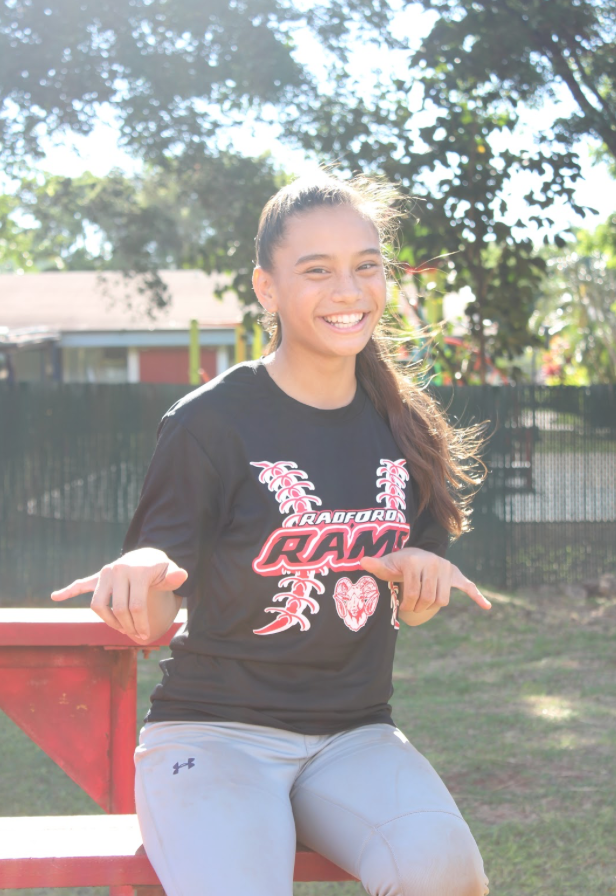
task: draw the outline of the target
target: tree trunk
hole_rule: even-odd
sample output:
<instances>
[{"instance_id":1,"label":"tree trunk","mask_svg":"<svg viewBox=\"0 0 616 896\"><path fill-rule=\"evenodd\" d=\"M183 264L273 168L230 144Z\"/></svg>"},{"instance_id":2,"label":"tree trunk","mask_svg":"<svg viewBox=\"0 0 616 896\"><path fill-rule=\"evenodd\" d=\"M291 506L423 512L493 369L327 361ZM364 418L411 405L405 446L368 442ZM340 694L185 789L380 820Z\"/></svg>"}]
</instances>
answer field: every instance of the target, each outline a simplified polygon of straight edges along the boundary
<instances>
[{"instance_id":1,"label":"tree trunk","mask_svg":"<svg viewBox=\"0 0 616 896\"><path fill-rule=\"evenodd\" d=\"M483 319L483 315L482 312L480 316L479 341L480 363L480 375L481 385L485 387L486 381L486 367L485 344L485 337Z\"/></svg>"},{"instance_id":2,"label":"tree trunk","mask_svg":"<svg viewBox=\"0 0 616 896\"><path fill-rule=\"evenodd\" d=\"M476 301L479 314L479 330L478 328L479 342L480 376L481 385L484 386L486 381L486 363L485 340L484 321L485 293L487 287L485 273L480 266L476 270L475 283L476 281Z\"/></svg>"}]
</instances>

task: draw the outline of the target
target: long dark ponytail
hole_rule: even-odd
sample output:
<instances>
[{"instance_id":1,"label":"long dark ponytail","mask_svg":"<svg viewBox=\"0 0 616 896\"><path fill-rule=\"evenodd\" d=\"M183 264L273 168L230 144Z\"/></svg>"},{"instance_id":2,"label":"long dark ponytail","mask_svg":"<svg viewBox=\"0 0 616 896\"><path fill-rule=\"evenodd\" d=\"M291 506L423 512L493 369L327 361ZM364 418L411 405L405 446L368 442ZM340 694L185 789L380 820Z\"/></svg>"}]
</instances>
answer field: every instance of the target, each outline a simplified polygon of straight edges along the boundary
<instances>
[{"instance_id":1,"label":"long dark ponytail","mask_svg":"<svg viewBox=\"0 0 616 896\"><path fill-rule=\"evenodd\" d=\"M455 539L470 529L471 501L487 474L487 469L479 457L485 442L485 423L462 427L453 427L436 400L414 378L413 374L421 375L426 362L418 362L408 374L397 369L390 352L388 338L383 325L379 326L356 360L356 376L377 410L387 423L419 489L419 512L428 505L436 519ZM376 225L385 262L393 265L393 248L398 221L403 213L404 197L396 187L379 178L360 176L347 180L339 179L326 170L316 177L299 179L281 189L268 201L261 214L256 241L256 263L267 271L273 270L275 248L283 241L287 219L316 207L350 205ZM282 329L278 315L266 316L263 322L271 337L264 354L271 354L282 342Z\"/></svg>"}]
</instances>

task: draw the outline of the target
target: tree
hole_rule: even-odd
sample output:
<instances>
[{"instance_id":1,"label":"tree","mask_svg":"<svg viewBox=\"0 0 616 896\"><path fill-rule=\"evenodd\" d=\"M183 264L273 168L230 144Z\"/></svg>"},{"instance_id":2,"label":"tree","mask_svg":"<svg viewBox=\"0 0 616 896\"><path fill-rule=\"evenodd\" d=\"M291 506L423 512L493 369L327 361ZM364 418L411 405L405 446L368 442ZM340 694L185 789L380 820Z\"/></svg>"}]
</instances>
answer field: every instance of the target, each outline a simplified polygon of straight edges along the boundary
<instances>
[{"instance_id":1,"label":"tree","mask_svg":"<svg viewBox=\"0 0 616 896\"><path fill-rule=\"evenodd\" d=\"M548 384L565 384L616 383L616 213L593 231L578 229L575 240L568 242L560 251L548 253L548 269L550 277L546 278L531 326L536 330L540 327L548 327L551 335L548 350L544 353L543 368Z\"/></svg>"},{"instance_id":2,"label":"tree","mask_svg":"<svg viewBox=\"0 0 616 896\"><path fill-rule=\"evenodd\" d=\"M206 3L186 0L37 0L0 0L0 143L5 166L42 158L41 133L54 135L67 130L82 134L90 134L101 104L110 104L119 121L123 146L138 157L157 160L197 144L209 150L216 145L221 125L243 120L247 112L266 103L285 106L314 94L313 79L294 59L294 29L307 24L325 48L344 59L350 24L379 34L381 40L391 40L386 27L390 11L386 0L326 0L321 4L296 7L281 0L210 0Z\"/></svg>"},{"instance_id":3,"label":"tree","mask_svg":"<svg viewBox=\"0 0 616 896\"><path fill-rule=\"evenodd\" d=\"M316 144L326 157L337 156L346 167L370 170L400 184L414 200L415 215L406 218L399 259L416 271L435 264L445 268L449 290L470 286L475 299L466 308L471 335L480 353L482 383L486 374L486 355L512 361L526 345L538 344L538 337L527 328L546 262L529 235L529 225L553 224L548 210L556 197L562 197L580 211L573 201L573 186L581 171L575 155L568 149L533 147L517 152L503 147L504 137L516 127L517 118L512 112L486 108L478 98L451 93L444 109L429 108L433 123L416 127L408 102L408 85L400 80L386 89L378 104L371 108L344 95L330 98L315 111L314 125L304 143ZM512 176L523 171L534 173L539 180L535 188L527 193L528 219L509 222L507 192Z\"/></svg>"},{"instance_id":4,"label":"tree","mask_svg":"<svg viewBox=\"0 0 616 896\"><path fill-rule=\"evenodd\" d=\"M7 210L0 228L0 270L78 269L121 270L128 276L138 276L146 288L145 308L152 311L168 302L167 290L158 272L162 268L198 268L231 274L218 292L233 289L248 307L253 301L251 278L254 256L254 240L260 211L266 201L284 182L284 175L277 171L269 158L251 159L224 152L213 158L195 149L161 166L147 166L144 174L128 177L118 170L99 178L88 172L73 179L54 175L24 177L15 195L0 197L0 208Z\"/></svg>"},{"instance_id":5,"label":"tree","mask_svg":"<svg viewBox=\"0 0 616 896\"><path fill-rule=\"evenodd\" d=\"M0 0L0 155L5 171L21 179L19 206L34 215L35 226L18 226L14 213L0 232L5 267L74 266L121 269L128 275L140 274L155 306L167 301L157 266L197 266L231 273L233 287L245 302L251 303L250 274L258 211L282 181L269 160L246 158L224 149L224 129L268 108L270 116L281 120L284 109L296 127L304 109L317 92L312 75L295 60L295 30L308 26L330 56L343 65L350 41L366 33L377 34L381 42L396 45L387 28L391 11L386 0L331 0L297 7L282 0L216 0L204 4L189 0L95 0L67 4L66 0ZM42 158L41 137L65 132L90 133L103 104L109 105L119 122L122 146L149 165L142 179L131 180L116 172L108 178L51 178L38 190L36 178L26 176L32 162ZM100 237L101 247L97 254L86 247L89 227Z\"/></svg>"},{"instance_id":6,"label":"tree","mask_svg":"<svg viewBox=\"0 0 616 896\"><path fill-rule=\"evenodd\" d=\"M576 110L556 123L558 130L570 139L591 135L601 141L616 160L616 2L612 0L444 0L420 0L424 9L438 13L438 17L421 47L411 58L411 68L420 67L427 97L438 105L452 92L478 96L489 106L496 104L516 109L522 104L539 103L544 97L554 95L557 85L563 85L575 103Z\"/></svg>"}]
</instances>

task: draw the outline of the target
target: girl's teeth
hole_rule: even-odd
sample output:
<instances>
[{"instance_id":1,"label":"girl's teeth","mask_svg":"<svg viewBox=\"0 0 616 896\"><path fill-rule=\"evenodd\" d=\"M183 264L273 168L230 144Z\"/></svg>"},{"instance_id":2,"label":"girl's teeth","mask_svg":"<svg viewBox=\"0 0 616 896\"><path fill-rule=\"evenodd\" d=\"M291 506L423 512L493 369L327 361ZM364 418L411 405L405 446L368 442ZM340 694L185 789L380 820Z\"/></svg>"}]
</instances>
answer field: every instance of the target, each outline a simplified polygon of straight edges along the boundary
<instances>
[{"instance_id":1,"label":"girl's teeth","mask_svg":"<svg viewBox=\"0 0 616 896\"><path fill-rule=\"evenodd\" d=\"M347 328L355 325L363 318L364 314L358 314L354 315L343 315L332 318L324 318L327 322L341 328Z\"/></svg>"}]
</instances>

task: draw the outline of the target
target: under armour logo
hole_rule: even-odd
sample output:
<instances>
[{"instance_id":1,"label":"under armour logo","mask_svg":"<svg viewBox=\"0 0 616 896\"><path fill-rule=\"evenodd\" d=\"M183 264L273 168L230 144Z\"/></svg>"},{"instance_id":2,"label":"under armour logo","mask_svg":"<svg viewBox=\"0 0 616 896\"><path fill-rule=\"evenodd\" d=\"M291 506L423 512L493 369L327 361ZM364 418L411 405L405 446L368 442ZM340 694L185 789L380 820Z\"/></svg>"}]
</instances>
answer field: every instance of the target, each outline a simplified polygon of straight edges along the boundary
<instances>
[{"instance_id":1,"label":"under armour logo","mask_svg":"<svg viewBox=\"0 0 616 896\"><path fill-rule=\"evenodd\" d=\"M174 769L173 773L174 775L178 774L181 768L186 767L190 769L194 766L195 762L194 758L189 758L187 762L181 763L176 762L172 769Z\"/></svg>"}]
</instances>

